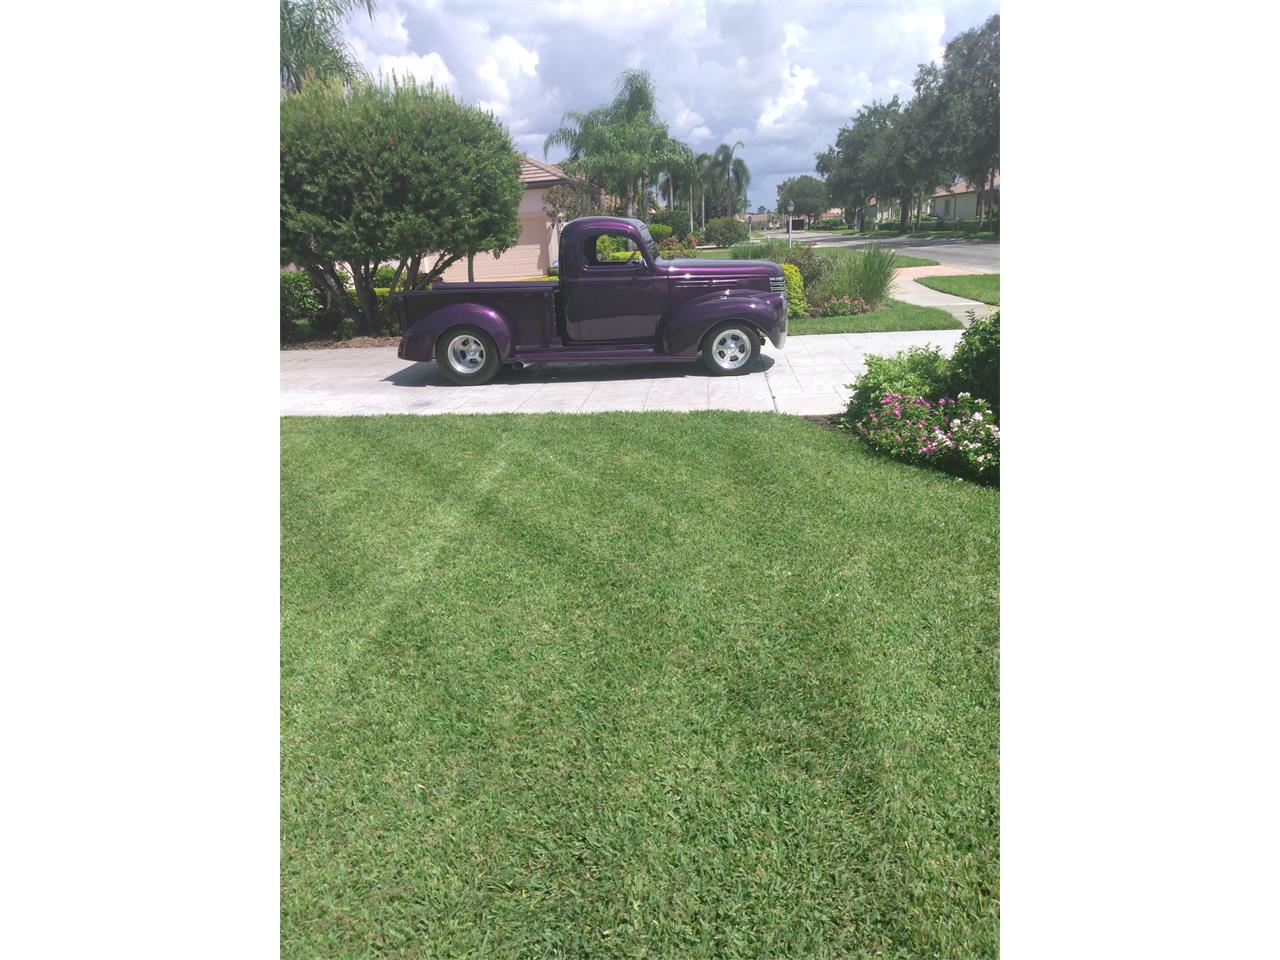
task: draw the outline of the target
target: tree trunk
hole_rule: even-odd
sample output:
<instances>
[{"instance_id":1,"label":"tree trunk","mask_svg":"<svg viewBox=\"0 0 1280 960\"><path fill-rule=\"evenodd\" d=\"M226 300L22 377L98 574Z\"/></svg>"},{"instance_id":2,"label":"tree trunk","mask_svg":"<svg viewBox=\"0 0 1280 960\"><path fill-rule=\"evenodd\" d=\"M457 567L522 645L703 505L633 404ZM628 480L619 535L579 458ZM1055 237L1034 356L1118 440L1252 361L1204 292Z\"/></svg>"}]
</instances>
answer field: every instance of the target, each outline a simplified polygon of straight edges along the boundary
<instances>
[{"instance_id":1,"label":"tree trunk","mask_svg":"<svg viewBox=\"0 0 1280 960\"><path fill-rule=\"evenodd\" d=\"M367 264L353 265L353 282L358 303L357 332L363 336L373 336L381 332L383 320L372 285L373 267Z\"/></svg>"},{"instance_id":2,"label":"tree trunk","mask_svg":"<svg viewBox=\"0 0 1280 960\"><path fill-rule=\"evenodd\" d=\"M641 219L646 223L648 222L649 212L647 201L648 180L646 172L642 172L640 178L640 195Z\"/></svg>"},{"instance_id":3,"label":"tree trunk","mask_svg":"<svg viewBox=\"0 0 1280 960\"><path fill-rule=\"evenodd\" d=\"M900 198L900 229L905 231L909 225L910 196L904 196Z\"/></svg>"},{"instance_id":4,"label":"tree trunk","mask_svg":"<svg viewBox=\"0 0 1280 960\"><path fill-rule=\"evenodd\" d=\"M468 282L473 283L475 282L474 266L474 253L469 253L467 256L467 264Z\"/></svg>"},{"instance_id":5,"label":"tree trunk","mask_svg":"<svg viewBox=\"0 0 1280 960\"><path fill-rule=\"evenodd\" d=\"M705 231L706 221L705 187L701 193L701 229Z\"/></svg>"}]
</instances>

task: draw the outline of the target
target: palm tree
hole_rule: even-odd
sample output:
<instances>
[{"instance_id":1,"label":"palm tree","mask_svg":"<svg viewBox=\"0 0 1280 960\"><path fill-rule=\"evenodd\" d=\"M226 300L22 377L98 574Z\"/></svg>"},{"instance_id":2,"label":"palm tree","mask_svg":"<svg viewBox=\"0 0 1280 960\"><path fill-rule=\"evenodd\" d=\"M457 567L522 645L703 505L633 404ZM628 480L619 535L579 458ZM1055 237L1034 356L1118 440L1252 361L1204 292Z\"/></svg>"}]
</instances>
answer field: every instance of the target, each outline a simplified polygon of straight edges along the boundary
<instances>
[{"instance_id":1,"label":"palm tree","mask_svg":"<svg viewBox=\"0 0 1280 960\"><path fill-rule=\"evenodd\" d=\"M712 154L703 153L696 156L694 163L694 169L695 181L698 185L701 202L701 228L705 229L706 223L706 194L708 189L714 189L714 183L716 176L715 159Z\"/></svg>"},{"instance_id":2,"label":"palm tree","mask_svg":"<svg viewBox=\"0 0 1280 960\"><path fill-rule=\"evenodd\" d=\"M637 197L647 217L646 197L650 180L673 150L666 126L657 119L654 85L648 73L641 70L627 70L618 75L614 99L608 104L586 112L566 111L561 126L550 133L544 142L544 158L552 146L565 146L570 153L562 164L569 172L584 176L624 196L628 216L634 216Z\"/></svg>"},{"instance_id":3,"label":"palm tree","mask_svg":"<svg viewBox=\"0 0 1280 960\"><path fill-rule=\"evenodd\" d=\"M660 194L665 193L668 211L673 211L678 197L682 195L687 199L689 223L693 225L693 199L695 180L697 175L695 155L688 145L673 139L662 169L659 173L658 184Z\"/></svg>"},{"instance_id":4,"label":"palm tree","mask_svg":"<svg viewBox=\"0 0 1280 960\"><path fill-rule=\"evenodd\" d=\"M375 8L375 0L280 0L280 73L282 89L287 93L298 92L303 81L338 81L350 83L365 73L354 57L342 33L342 26L348 15L357 7L363 7L372 20Z\"/></svg>"},{"instance_id":5,"label":"palm tree","mask_svg":"<svg viewBox=\"0 0 1280 960\"><path fill-rule=\"evenodd\" d=\"M736 149L745 145L738 140L732 147L726 144L719 145L714 152L713 159L714 168L725 191L726 215L731 216L735 213L738 205L736 199L743 194L750 182L750 173L743 159L733 157Z\"/></svg>"},{"instance_id":6,"label":"palm tree","mask_svg":"<svg viewBox=\"0 0 1280 960\"><path fill-rule=\"evenodd\" d=\"M732 162L730 172L731 190L734 200L732 213L736 213L739 208L745 209L748 201L747 193L751 180L751 174L743 158L736 158Z\"/></svg>"}]
</instances>

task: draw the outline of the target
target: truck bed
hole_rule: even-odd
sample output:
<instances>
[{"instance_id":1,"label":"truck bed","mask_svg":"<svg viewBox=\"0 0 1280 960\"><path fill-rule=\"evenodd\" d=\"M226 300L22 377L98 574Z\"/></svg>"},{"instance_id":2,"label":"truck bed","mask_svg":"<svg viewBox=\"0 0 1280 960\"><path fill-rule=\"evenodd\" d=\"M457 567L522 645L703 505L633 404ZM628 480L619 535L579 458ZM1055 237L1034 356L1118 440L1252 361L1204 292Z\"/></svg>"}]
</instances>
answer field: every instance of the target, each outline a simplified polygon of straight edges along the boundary
<instances>
[{"instance_id":1,"label":"truck bed","mask_svg":"<svg viewBox=\"0 0 1280 960\"><path fill-rule=\"evenodd\" d=\"M510 322L515 343L519 346L536 347L549 345L556 336L556 294L559 282L525 281L516 282L437 283L429 290L396 294L402 333L407 333L414 323L446 306L457 303L474 303L492 307Z\"/></svg>"}]
</instances>

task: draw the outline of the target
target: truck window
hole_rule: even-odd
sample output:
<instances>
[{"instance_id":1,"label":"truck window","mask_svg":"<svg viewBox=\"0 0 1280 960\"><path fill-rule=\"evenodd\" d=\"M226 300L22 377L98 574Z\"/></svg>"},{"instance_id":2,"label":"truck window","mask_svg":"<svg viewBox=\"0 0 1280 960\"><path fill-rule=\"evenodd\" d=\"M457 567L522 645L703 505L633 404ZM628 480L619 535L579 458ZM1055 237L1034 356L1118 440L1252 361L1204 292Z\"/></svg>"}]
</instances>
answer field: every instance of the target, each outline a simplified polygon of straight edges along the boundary
<instances>
[{"instance_id":1,"label":"truck window","mask_svg":"<svg viewBox=\"0 0 1280 960\"><path fill-rule=\"evenodd\" d=\"M584 239L584 254L583 258L585 266L595 268L622 267L624 262L637 248L635 243L624 233L604 233L586 235ZM642 259L638 253L636 259Z\"/></svg>"}]
</instances>

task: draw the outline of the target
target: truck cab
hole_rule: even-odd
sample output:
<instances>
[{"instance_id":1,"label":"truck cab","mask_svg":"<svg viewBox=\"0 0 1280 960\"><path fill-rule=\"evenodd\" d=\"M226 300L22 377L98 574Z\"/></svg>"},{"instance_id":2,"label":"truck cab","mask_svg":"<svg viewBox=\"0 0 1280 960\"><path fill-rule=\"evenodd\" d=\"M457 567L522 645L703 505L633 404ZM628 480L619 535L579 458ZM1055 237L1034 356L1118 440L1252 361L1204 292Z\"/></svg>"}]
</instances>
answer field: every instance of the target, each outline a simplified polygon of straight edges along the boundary
<instances>
[{"instance_id":1,"label":"truck cab","mask_svg":"<svg viewBox=\"0 0 1280 960\"><path fill-rule=\"evenodd\" d=\"M411 360L435 360L447 378L464 384L488 382L504 364L519 367L532 363L597 362L694 362L700 357L713 375L741 375L752 371L765 338L781 349L787 335L787 307L781 268L772 262L662 258L645 224L638 219L588 216L570 222L561 230L558 282L438 283L431 289L392 295L403 333L398 356Z\"/></svg>"}]
</instances>

